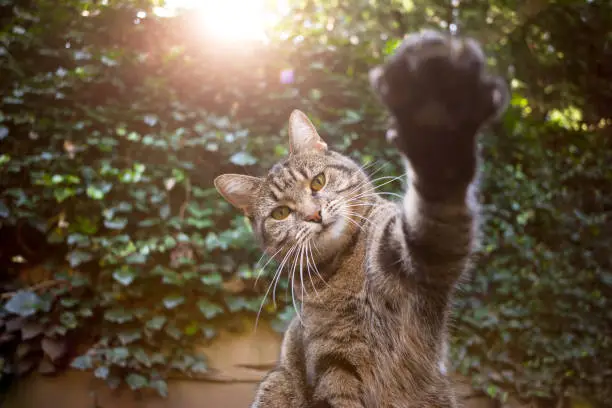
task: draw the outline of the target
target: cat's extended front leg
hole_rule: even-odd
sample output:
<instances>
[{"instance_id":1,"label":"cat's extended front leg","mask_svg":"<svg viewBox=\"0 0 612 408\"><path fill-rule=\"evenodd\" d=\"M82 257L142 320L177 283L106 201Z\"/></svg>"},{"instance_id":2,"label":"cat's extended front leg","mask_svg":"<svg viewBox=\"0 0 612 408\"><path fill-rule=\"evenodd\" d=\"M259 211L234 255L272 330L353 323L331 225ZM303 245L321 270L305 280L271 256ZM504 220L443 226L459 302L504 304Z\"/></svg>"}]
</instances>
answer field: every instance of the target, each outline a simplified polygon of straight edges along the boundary
<instances>
[{"instance_id":1,"label":"cat's extended front leg","mask_svg":"<svg viewBox=\"0 0 612 408\"><path fill-rule=\"evenodd\" d=\"M379 263L383 270L397 269L399 265L417 281L438 292L451 288L463 270L473 246L475 208L470 196L470 187L476 175L478 162L476 136L486 123L503 111L509 98L505 81L485 73L485 57L479 45L473 40L447 36L433 31L425 31L407 36L395 54L382 66L371 71L370 76L373 87L392 115L394 126L388 135L406 159L411 185L405 196L403 210L396 216L388 219L385 233L381 234Z\"/></svg>"}]
</instances>

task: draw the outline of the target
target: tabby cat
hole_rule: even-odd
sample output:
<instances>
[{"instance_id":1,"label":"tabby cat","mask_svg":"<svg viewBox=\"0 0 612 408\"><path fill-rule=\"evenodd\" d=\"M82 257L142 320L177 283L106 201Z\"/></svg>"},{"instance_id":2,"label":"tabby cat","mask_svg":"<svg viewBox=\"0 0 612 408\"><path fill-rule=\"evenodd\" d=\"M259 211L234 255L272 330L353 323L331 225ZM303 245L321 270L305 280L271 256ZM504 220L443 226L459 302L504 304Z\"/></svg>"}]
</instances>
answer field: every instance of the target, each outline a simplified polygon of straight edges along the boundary
<instances>
[{"instance_id":1,"label":"tabby cat","mask_svg":"<svg viewBox=\"0 0 612 408\"><path fill-rule=\"evenodd\" d=\"M388 135L405 159L409 186L400 204L380 198L364 169L345 156L330 150L305 115L295 110L289 118L290 154L262 178L230 174L220 175L214 184L223 197L250 217L255 235L266 253L280 262L280 269L293 278L293 291L301 304L285 335L278 367L270 372L260 384L251 408L303 408L326 407L402 408L457 407L444 367L449 309L455 286L469 264L477 229L477 208L474 198L474 182L478 167L477 134L506 108L508 89L504 81L485 72L485 56L475 40L446 36L432 30L408 35L393 56L370 72L370 84L389 112L394 124Z\"/></svg>"}]
</instances>

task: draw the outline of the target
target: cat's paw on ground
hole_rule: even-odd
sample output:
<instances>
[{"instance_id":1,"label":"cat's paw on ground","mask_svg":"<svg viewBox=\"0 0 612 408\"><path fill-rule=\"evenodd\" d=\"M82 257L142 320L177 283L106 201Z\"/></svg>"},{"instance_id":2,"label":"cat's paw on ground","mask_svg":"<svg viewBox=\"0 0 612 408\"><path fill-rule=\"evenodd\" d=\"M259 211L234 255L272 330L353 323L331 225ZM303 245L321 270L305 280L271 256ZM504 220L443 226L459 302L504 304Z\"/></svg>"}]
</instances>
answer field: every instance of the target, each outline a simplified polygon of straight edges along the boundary
<instances>
[{"instance_id":1,"label":"cat's paw on ground","mask_svg":"<svg viewBox=\"0 0 612 408\"><path fill-rule=\"evenodd\" d=\"M442 129L455 130L471 128L475 130L504 109L508 98L508 92L506 82L485 72L486 57L479 44L473 39L453 37L434 31L424 31L408 35L394 54L385 64L372 70L370 76L373 87L397 121L401 121L408 125L429 130Z\"/></svg>"}]
</instances>

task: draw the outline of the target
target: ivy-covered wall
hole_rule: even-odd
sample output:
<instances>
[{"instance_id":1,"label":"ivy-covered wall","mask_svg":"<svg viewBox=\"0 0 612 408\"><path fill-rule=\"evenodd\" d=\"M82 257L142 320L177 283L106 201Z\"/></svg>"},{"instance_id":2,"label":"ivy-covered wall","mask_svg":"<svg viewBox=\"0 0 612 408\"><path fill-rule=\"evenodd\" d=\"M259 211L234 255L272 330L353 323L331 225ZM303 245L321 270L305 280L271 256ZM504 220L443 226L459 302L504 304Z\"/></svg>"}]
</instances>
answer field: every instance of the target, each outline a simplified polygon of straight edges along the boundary
<instances>
[{"instance_id":1,"label":"ivy-covered wall","mask_svg":"<svg viewBox=\"0 0 612 408\"><path fill-rule=\"evenodd\" d=\"M292 108L308 112L330 145L364 163L389 163L378 174L399 174L396 157L384 141L385 117L368 88L366 70L393 51L403 33L425 27L446 28L450 20L485 42L495 68L512 79L514 96L507 116L483 140L485 163L482 183L486 217L479 264L459 294L453 326L453 363L458 371L471 376L477 388L502 399L511 391L527 399L552 400L566 393L586 396L605 405L612 401L612 304L612 274L610 264L612 186L611 90L610 6L596 2L538 2L526 9L511 1L444 3L430 1L358 0L348 9L337 2L297 1L272 34L270 44L245 43L231 49L221 48L214 39L195 35L198 22L189 14L173 18L156 18L149 2L128 0L97 3L78 0L0 0L0 28L0 277L3 291L0 313L0 379L5 385L34 370L50 374L68 367L92 371L115 387L124 382L134 390L152 388L165 396L169 374L192 375L207 371L205 356L194 355L193 346L212 340L220 329L240 329L244 316L255 319L274 268L268 267L256 283L258 253L246 222L212 189L212 178L224 172L258 174L287 152L285 123ZM281 280L277 308L268 297L260 315L281 330L292 311Z\"/></svg>"}]
</instances>

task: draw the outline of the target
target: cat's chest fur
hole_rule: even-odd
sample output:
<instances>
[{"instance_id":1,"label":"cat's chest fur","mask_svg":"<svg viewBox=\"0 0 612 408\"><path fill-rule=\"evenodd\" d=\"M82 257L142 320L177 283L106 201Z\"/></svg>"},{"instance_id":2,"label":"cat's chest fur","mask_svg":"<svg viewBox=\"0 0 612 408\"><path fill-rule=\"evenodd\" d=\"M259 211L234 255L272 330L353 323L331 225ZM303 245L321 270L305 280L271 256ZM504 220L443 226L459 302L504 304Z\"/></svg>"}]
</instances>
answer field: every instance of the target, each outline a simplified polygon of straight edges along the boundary
<instances>
[{"instance_id":1,"label":"cat's chest fur","mask_svg":"<svg viewBox=\"0 0 612 408\"><path fill-rule=\"evenodd\" d=\"M337 358L340 354L357 371L363 382L363 396L366 406L389 407L426 407L431 393L437 393L436 388L445 385L438 368L441 357L440 343L424 341L422 319L415 318L415 299L408 287L393 293L381 294L369 280L367 263L370 240L376 239L373 230L395 211L396 206L386 206L383 210L372 213L367 227L337 265L337 269L326 285L319 287L317 293L312 292L305 300L301 315L304 345L306 378L312 383L321 373L321 359ZM407 404L408 396L414 402L416 397L417 405Z\"/></svg>"}]
</instances>

